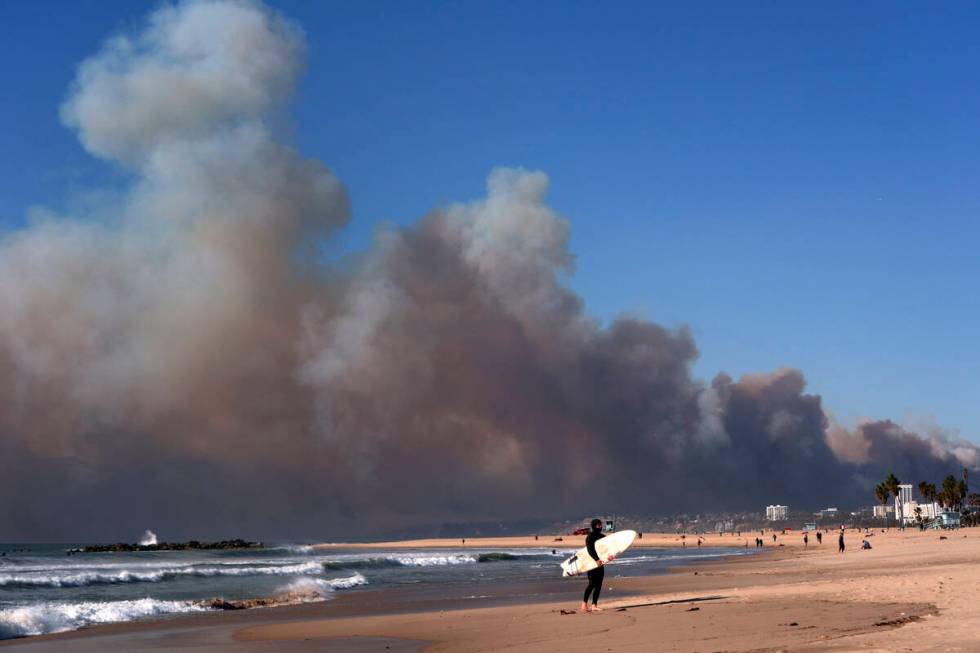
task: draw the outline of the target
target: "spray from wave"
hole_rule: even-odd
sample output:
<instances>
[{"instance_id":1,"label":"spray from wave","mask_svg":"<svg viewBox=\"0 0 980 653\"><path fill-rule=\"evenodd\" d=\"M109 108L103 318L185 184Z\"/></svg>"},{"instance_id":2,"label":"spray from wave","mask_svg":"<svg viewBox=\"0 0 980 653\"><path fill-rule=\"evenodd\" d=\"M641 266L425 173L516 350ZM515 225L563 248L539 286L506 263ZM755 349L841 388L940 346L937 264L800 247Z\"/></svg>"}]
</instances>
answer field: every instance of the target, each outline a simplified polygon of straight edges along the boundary
<instances>
[{"instance_id":1,"label":"spray from wave","mask_svg":"<svg viewBox=\"0 0 980 653\"><path fill-rule=\"evenodd\" d=\"M433 522L487 521L610 509L646 512L668 504L675 510L758 507L775 500L805 507L817 500L847 505L870 499L872 485L888 470L915 482L979 465L978 448L952 433L912 433L890 422L866 422L851 430L832 423L797 369L701 381L690 374L698 351L690 331L626 317L601 326L566 284L575 262L568 248L570 224L547 204L548 177L541 172L502 168L490 172L485 197L436 209L412 226L380 228L370 249L331 265L319 253L351 216L346 189L326 167L285 144L276 131L305 62L302 28L257 2L203 0L163 5L137 32L115 36L80 65L60 115L90 154L116 165L133 180L126 192L100 204L37 211L28 227L3 235L0 248L0 494L23 499L0 503L0 519L12 539L100 539L138 531L146 519L177 536L253 532L292 538L361 535Z\"/></svg>"},{"instance_id":2,"label":"spray from wave","mask_svg":"<svg viewBox=\"0 0 980 653\"><path fill-rule=\"evenodd\" d=\"M137 543L141 546L153 546L159 543L158 542L157 535L151 531L152 530L147 529Z\"/></svg>"},{"instance_id":3,"label":"spray from wave","mask_svg":"<svg viewBox=\"0 0 980 653\"><path fill-rule=\"evenodd\" d=\"M198 605L208 609L227 610L237 610L273 607L323 601L332 597L334 591L338 589L348 589L368 584L367 578L358 573L348 577L328 579L305 577L297 578L285 586L280 588L270 597L254 599L245 599L229 600L219 597L198 602Z\"/></svg>"}]
</instances>

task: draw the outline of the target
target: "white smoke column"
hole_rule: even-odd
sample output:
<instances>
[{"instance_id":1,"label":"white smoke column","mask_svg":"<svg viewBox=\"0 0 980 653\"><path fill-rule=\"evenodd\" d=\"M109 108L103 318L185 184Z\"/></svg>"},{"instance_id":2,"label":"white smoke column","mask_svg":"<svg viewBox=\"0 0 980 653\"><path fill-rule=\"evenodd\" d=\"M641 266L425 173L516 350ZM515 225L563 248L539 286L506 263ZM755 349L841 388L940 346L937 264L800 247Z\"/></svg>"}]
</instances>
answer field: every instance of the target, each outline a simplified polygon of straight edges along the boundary
<instances>
[{"instance_id":1,"label":"white smoke column","mask_svg":"<svg viewBox=\"0 0 980 653\"><path fill-rule=\"evenodd\" d=\"M66 455L84 455L66 434L96 420L108 426L150 422L175 408L215 414L212 398L198 387L227 387L228 360L248 365L238 353L252 349L254 360L292 355L297 323L289 319L307 299L307 289L294 262L306 238L313 244L348 219L346 192L320 163L306 160L274 141L265 116L288 97L303 62L304 46L301 30L254 2L215 1L166 6L152 16L144 33L108 40L100 53L83 63L61 116L93 154L116 161L138 174L134 191L109 210L114 217L81 220L50 218L0 244L0 353L12 363L11 387L23 393L32 385L57 391L64 400L51 415L31 414L38 422L29 446Z\"/></svg>"},{"instance_id":2,"label":"white smoke column","mask_svg":"<svg viewBox=\"0 0 980 653\"><path fill-rule=\"evenodd\" d=\"M140 546L152 546L158 544L158 540L157 535L148 528L138 542Z\"/></svg>"},{"instance_id":3,"label":"white smoke column","mask_svg":"<svg viewBox=\"0 0 980 653\"><path fill-rule=\"evenodd\" d=\"M300 309L314 296L320 272L298 264L349 216L347 192L321 163L305 159L275 140L269 117L287 102L303 63L305 48L301 29L256 2L217 0L168 5L151 15L143 32L109 39L98 54L82 62L61 116L93 154L125 166L135 177L131 191L106 205L102 214L74 217L48 214L27 228L0 240L0 433L0 461L20 461L5 473L10 483L31 483L27 460L64 479L78 497L100 494L99 484L127 485L133 477L150 493L202 495L194 486L208 476L227 491L246 482L240 465L253 469L255 459L274 469L292 466L308 440L310 416L288 384L295 364ZM26 506L14 522L38 523ZM244 495L237 509L247 514Z\"/></svg>"},{"instance_id":4,"label":"white smoke column","mask_svg":"<svg viewBox=\"0 0 980 653\"><path fill-rule=\"evenodd\" d=\"M64 123L79 130L81 141L94 154L139 168L168 147L181 143L212 140L215 130L233 129L241 124L260 123L269 109L289 95L301 68L305 47L300 29L255 3L227 1L191 2L160 8L150 19L146 30L132 37L118 36L106 42L101 53L85 61L80 67L71 95L61 110Z\"/></svg>"}]
</instances>

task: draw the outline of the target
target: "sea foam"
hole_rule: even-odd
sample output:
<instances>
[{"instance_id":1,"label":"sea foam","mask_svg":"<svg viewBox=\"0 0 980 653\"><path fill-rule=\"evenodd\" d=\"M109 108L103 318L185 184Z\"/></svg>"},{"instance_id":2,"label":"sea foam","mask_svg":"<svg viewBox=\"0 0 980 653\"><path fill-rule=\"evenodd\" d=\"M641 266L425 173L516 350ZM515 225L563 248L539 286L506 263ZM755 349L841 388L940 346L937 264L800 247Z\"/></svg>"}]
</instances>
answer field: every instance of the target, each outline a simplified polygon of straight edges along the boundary
<instances>
[{"instance_id":1,"label":"sea foam","mask_svg":"<svg viewBox=\"0 0 980 653\"><path fill-rule=\"evenodd\" d=\"M83 602L75 603L45 602L27 606L16 606L0 610L0 639L6 639L72 630L95 624L119 622L167 614L205 611L205 608L186 601L172 601L143 598L145 599L102 602Z\"/></svg>"},{"instance_id":2,"label":"sea foam","mask_svg":"<svg viewBox=\"0 0 980 653\"><path fill-rule=\"evenodd\" d=\"M274 566L228 565L175 566L169 567L90 571L76 571L60 570L56 572L14 573L0 573L0 587L77 587L131 583L154 583L182 577L254 576L269 575L295 575L319 573L324 569L316 560L300 563Z\"/></svg>"},{"instance_id":3,"label":"sea foam","mask_svg":"<svg viewBox=\"0 0 980 653\"><path fill-rule=\"evenodd\" d=\"M207 601L175 601L144 598L143 599L100 602L43 602L27 606L16 606L0 609L0 640L72 630L97 624L132 621L138 619L171 614L212 611ZM300 577L281 588L276 593L281 599L268 599L256 603L267 605L276 605L319 601L329 599L335 590L347 589L368 584L367 578L358 573L349 576L331 579Z\"/></svg>"}]
</instances>

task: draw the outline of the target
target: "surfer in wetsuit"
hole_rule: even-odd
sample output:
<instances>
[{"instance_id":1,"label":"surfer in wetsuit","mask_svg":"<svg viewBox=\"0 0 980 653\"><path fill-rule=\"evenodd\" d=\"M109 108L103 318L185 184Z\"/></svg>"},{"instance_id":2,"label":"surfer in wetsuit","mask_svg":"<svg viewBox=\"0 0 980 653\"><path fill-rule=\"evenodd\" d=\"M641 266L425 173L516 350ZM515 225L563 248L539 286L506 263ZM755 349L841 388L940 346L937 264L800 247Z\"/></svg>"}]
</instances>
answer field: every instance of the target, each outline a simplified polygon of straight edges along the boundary
<instances>
[{"instance_id":1,"label":"surfer in wetsuit","mask_svg":"<svg viewBox=\"0 0 980 653\"><path fill-rule=\"evenodd\" d=\"M582 612L593 611L603 611L597 604L604 577L604 571L603 562L599 557L594 544L604 537L602 530L602 521L594 518L591 523L591 531L586 538L586 547L588 554L599 564L596 568L587 572L589 583L584 594L582 608ZM590 594L592 600L591 609L589 605ZM614 559L610 555L609 560Z\"/></svg>"}]
</instances>

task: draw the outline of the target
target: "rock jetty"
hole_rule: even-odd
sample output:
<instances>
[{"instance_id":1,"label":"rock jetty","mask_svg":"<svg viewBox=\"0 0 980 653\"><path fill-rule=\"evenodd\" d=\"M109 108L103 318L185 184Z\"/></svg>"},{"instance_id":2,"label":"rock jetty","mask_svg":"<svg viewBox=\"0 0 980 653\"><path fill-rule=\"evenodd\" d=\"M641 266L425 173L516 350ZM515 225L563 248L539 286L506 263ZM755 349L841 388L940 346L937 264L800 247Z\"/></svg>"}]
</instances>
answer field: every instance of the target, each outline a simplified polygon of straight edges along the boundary
<instances>
[{"instance_id":1,"label":"rock jetty","mask_svg":"<svg viewBox=\"0 0 980 653\"><path fill-rule=\"evenodd\" d=\"M69 550L68 554L79 553L132 552L143 551L171 551L194 550L230 550L264 548L263 542L253 542L240 539L233 539L214 542L202 542L195 540L184 542L162 542L153 544L141 545L137 543L121 543L92 545Z\"/></svg>"},{"instance_id":2,"label":"rock jetty","mask_svg":"<svg viewBox=\"0 0 980 653\"><path fill-rule=\"evenodd\" d=\"M274 597L233 600L227 600L222 597L217 597L196 602L203 608L215 610L241 610L264 607L271 607L316 601L323 597L315 591L301 592L289 592Z\"/></svg>"}]
</instances>

